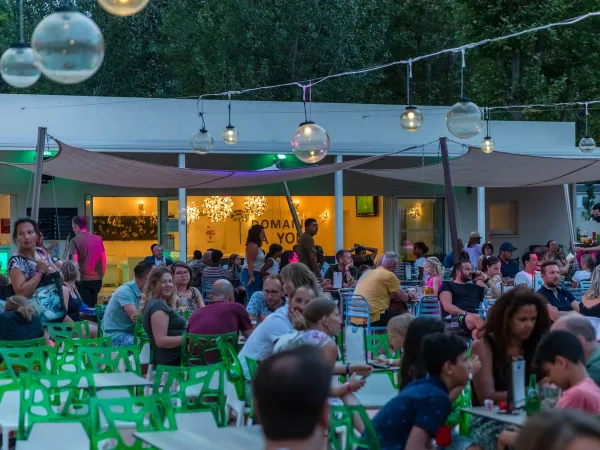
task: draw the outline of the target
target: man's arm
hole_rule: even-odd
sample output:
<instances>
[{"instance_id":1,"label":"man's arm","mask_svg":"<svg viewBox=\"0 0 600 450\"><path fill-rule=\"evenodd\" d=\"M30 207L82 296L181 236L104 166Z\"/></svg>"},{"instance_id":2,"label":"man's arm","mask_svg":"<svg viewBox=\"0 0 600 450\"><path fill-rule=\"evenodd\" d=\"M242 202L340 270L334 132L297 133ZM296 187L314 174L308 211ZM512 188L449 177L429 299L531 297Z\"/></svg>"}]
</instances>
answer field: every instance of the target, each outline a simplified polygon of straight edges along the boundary
<instances>
[{"instance_id":1,"label":"man's arm","mask_svg":"<svg viewBox=\"0 0 600 450\"><path fill-rule=\"evenodd\" d=\"M102 258L102 277L104 278L106 271L107 262L106 253L104 250L102 253L101 260Z\"/></svg>"},{"instance_id":2,"label":"man's arm","mask_svg":"<svg viewBox=\"0 0 600 450\"><path fill-rule=\"evenodd\" d=\"M316 251L314 251L308 253L311 269L317 278L317 279L321 281L323 279L322 278L318 264L316 253Z\"/></svg>"},{"instance_id":3,"label":"man's arm","mask_svg":"<svg viewBox=\"0 0 600 450\"><path fill-rule=\"evenodd\" d=\"M370 256L374 261L377 256L378 252L378 248L368 247L363 247L364 249L372 253L371 254Z\"/></svg>"},{"instance_id":4,"label":"man's arm","mask_svg":"<svg viewBox=\"0 0 600 450\"><path fill-rule=\"evenodd\" d=\"M441 292L439 297L441 302L444 309L447 313L457 315L466 314L466 312L462 310L453 304L452 297L452 292L448 291Z\"/></svg>"},{"instance_id":5,"label":"man's arm","mask_svg":"<svg viewBox=\"0 0 600 450\"><path fill-rule=\"evenodd\" d=\"M135 305L136 304L131 303L123 305L123 308L128 315L131 321L135 324L137 320L138 315L138 311Z\"/></svg>"},{"instance_id":6,"label":"man's arm","mask_svg":"<svg viewBox=\"0 0 600 450\"><path fill-rule=\"evenodd\" d=\"M390 294L390 298L391 302L407 302L409 299L407 294L401 289L398 290L391 293Z\"/></svg>"}]
</instances>

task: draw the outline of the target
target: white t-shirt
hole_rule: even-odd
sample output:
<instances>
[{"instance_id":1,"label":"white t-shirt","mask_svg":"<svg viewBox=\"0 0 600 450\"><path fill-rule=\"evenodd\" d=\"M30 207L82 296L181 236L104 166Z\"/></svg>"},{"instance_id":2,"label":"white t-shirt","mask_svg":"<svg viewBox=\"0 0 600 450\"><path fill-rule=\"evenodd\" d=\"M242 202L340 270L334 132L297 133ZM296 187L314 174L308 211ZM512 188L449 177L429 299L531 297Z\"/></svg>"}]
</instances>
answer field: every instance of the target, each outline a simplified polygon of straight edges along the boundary
<instances>
[{"instance_id":1,"label":"white t-shirt","mask_svg":"<svg viewBox=\"0 0 600 450\"><path fill-rule=\"evenodd\" d=\"M516 286L522 284L527 284L529 288L534 288L533 285L533 275L525 271L519 271L515 277L514 282L514 286Z\"/></svg>"},{"instance_id":2,"label":"white t-shirt","mask_svg":"<svg viewBox=\"0 0 600 450\"><path fill-rule=\"evenodd\" d=\"M478 258L481 256L482 252L482 245L478 244L476 244L472 247L465 247L464 250L469 256L470 261L473 268L477 267Z\"/></svg>"},{"instance_id":3,"label":"white t-shirt","mask_svg":"<svg viewBox=\"0 0 600 450\"><path fill-rule=\"evenodd\" d=\"M288 317L288 305L284 305L266 317L249 336L238 356L244 367L245 365L245 358L248 357L258 361L262 361L271 355L275 344L278 339L285 334L293 330L293 326Z\"/></svg>"},{"instance_id":4,"label":"white t-shirt","mask_svg":"<svg viewBox=\"0 0 600 450\"><path fill-rule=\"evenodd\" d=\"M417 259L414 264L415 270L416 268L418 272L418 268L424 268L425 260L426 262L426 257L424 257L424 256Z\"/></svg>"},{"instance_id":5,"label":"white t-shirt","mask_svg":"<svg viewBox=\"0 0 600 450\"><path fill-rule=\"evenodd\" d=\"M586 281L591 279L591 273L585 270L578 270L580 271L576 271L572 278L572 281L576 282L578 284L582 281Z\"/></svg>"}]
</instances>

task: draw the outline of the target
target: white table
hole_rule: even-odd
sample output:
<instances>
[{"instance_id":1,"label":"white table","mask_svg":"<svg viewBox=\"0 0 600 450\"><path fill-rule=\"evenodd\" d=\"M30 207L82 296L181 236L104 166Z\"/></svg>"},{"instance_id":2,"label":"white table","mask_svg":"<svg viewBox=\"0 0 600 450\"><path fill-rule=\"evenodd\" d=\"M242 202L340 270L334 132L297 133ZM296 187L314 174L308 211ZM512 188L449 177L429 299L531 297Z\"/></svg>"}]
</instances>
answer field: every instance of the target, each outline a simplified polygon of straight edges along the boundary
<instances>
[{"instance_id":1,"label":"white table","mask_svg":"<svg viewBox=\"0 0 600 450\"><path fill-rule=\"evenodd\" d=\"M354 394L366 409L380 409L390 400L395 397L398 393L392 384L387 374L374 374L367 378L366 385Z\"/></svg>"},{"instance_id":2,"label":"white table","mask_svg":"<svg viewBox=\"0 0 600 450\"><path fill-rule=\"evenodd\" d=\"M99 389L105 388L114 388L146 386L152 385L152 382L132 372L116 372L114 373L97 373L93 374L95 387Z\"/></svg>"},{"instance_id":3,"label":"white table","mask_svg":"<svg viewBox=\"0 0 600 450\"><path fill-rule=\"evenodd\" d=\"M262 450L264 447L264 438L261 426L254 426L250 427L229 427L212 430L207 429L194 431L188 430L165 431L159 432L135 432L134 436L160 450L237 450L241 449L250 450Z\"/></svg>"},{"instance_id":4,"label":"white table","mask_svg":"<svg viewBox=\"0 0 600 450\"><path fill-rule=\"evenodd\" d=\"M527 418L527 416L523 410L518 414L502 414L498 413L496 409L490 411L485 407L472 407L470 408L462 408L461 411L467 413L487 418L496 421L512 425L515 425L520 427L523 426Z\"/></svg>"}]
</instances>

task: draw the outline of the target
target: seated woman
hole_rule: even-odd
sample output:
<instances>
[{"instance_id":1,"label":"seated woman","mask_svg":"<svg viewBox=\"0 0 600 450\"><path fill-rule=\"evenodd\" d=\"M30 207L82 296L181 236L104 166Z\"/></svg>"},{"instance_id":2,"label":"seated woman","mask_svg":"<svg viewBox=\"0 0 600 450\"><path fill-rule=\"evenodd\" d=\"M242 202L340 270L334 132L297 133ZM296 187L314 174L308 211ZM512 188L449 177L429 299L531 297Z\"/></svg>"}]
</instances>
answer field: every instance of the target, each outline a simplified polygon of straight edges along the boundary
<instances>
[{"instance_id":1,"label":"seated woman","mask_svg":"<svg viewBox=\"0 0 600 450\"><path fill-rule=\"evenodd\" d=\"M0 340L5 341L19 341L36 339L45 337L48 344L48 337L45 332L40 319L33 307L25 297L15 295L7 299L4 310L0 315Z\"/></svg>"},{"instance_id":2,"label":"seated woman","mask_svg":"<svg viewBox=\"0 0 600 450\"><path fill-rule=\"evenodd\" d=\"M425 260L424 267L424 273L426 274L425 281L425 287L433 287L433 295L437 296L439 295L439 291L443 282L442 275L443 277L443 266L437 257L429 257Z\"/></svg>"},{"instance_id":3,"label":"seated woman","mask_svg":"<svg viewBox=\"0 0 600 450\"><path fill-rule=\"evenodd\" d=\"M143 326L149 338L150 344L154 357L153 363L167 365L180 365L181 353L182 336L186 328L187 322L185 318L176 312L178 298L173 285L171 270L165 266L156 266L150 273L142 297L140 305L140 311L143 316Z\"/></svg>"},{"instance_id":4,"label":"seated woman","mask_svg":"<svg viewBox=\"0 0 600 450\"><path fill-rule=\"evenodd\" d=\"M579 306L579 312L585 316L598 317L600 318L600 265L595 268L592 275L590 288L588 290L583 296Z\"/></svg>"},{"instance_id":5,"label":"seated woman","mask_svg":"<svg viewBox=\"0 0 600 450\"><path fill-rule=\"evenodd\" d=\"M83 305L83 301L80 295L76 285L80 278L79 266L77 262L71 260L63 261L60 271L63 279L63 285L62 287L64 303L67 314L62 322L79 322L83 321L80 315L80 311ZM98 334L98 327L95 322L87 321L90 329L90 336L86 336L85 338L96 338Z\"/></svg>"},{"instance_id":6,"label":"seated woman","mask_svg":"<svg viewBox=\"0 0 600 450\"><path fill-rule=\"evenodd\" d=\"M280 264L277 260L281 258L283 251L283 247L279 244L275 243L270 245L268 253L265 256L265 263L261 271L261 275L266 278L270 274L274 275L279 273L279 268Z\"/></svg>"},{"instance_id":7,"label":"seated woman","mask_svg":"<svg viewBox=\"0 0 600 450\"><path fill-rule=\"evenodd\" d=\"M192 312L205 306L201 293L196 287L191 286L193 270L185 262L176 262L170 266L176 293L178 298L178 308L183 310Z\"/></svg>"},{"instance_id":8,"label":"seated woman","mask_svg":"<svg viewBox=\"0 0 600 450\"><path fill-rule=\"evenodd\" d=\"M553 240L547 242L548 251L547 256L547 260L554 261L558 266L560 275L566 275L569 271L572 260L567 260L567 259L563 252L560 252L557 242Z\"/></svg>"},{"instance_id":9,"label":"seated woman","mask_svg":"<svg viewBox=\"0 0 600 450\"><path fill-rule=\"evenodd\" d=\"M581 258L581 269L575 272L572 278L572 283L571 287L575 289L576 288L580 287L580 282L590 280L596 264L595 258L590 254L585 253Z\"/></svg>"},{"instance_id":10,"label":"seated woman","mask_svg":"<svg viewBox=\"0 0 600 450\"><path fill-rule=\"evenodd\" d=\"M482 253L479 257L477 261L477 269L482 272L482 265L483 259L494 254L494 248L492 244L488 242L483 244L481 249Z\"/></svg>"},{"instance_id":11,"label":"seated woman","mask_svg":"<svg viewBox=\"0 0 600 450\"><path fill-rule=\"evenodd\" d=\"M482 406L484 400L490 399L496 404L507 400L510 365L505 362L512 357L521 357L525 360L527 379L533 371L532 364L536 348L542 336L551 327L544 297L527 289L514 289L501 296L489 310L483 337L473 343L472 353L480 358L482 367L479 373L473 376L473 406ZM471 438L485 449L496 449L497 437L505 427L502 423L481 417L472 416L470 427Z\"/></svg>"},{"instance_id":12,"label":"seated woman","mask_svg":"<svg viewBox=\"0 0 600 450\"><path fill-rule=\"evenodd\" d=\"M501 294L502 277L501 272L501 263L499 258L495 256L488 256L483 259L482 264L482 271L487 277L490 280L486 283L481 279L477 280L476 284L484 288L489 288L494 298L499 298Z\"/></svg>"},{"instance_id":13,"label":"seated woman","mask_svg":"<svg viewBox=\"0 0 600 450\"><path fill-rule=\"evenodd\" d=\"M387 329L390 351L394 352L397 350L402 353L408 328L415 317L409 314L404 314L402 315L391 318L387 325ZM401 358L395 359L389 359L384 355L380 355L377 359L377 361L392 367L400 367Z\"/></svg>"}]
</instances>

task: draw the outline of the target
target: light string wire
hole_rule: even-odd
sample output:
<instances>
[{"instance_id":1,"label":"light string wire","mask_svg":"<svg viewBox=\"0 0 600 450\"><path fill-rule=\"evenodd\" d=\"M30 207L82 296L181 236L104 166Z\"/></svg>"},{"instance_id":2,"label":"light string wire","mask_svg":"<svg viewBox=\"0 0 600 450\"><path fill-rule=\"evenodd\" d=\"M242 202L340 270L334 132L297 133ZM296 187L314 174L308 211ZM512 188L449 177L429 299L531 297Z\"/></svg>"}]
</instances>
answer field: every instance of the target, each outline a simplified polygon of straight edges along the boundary
<instances>
[{"instance_id":1,"label":"light string wire","mask_svg":"<svg viewBox=\"0 0 600 450\"><path fill-rule=\"evenodd\" d=\"M410 85L412 77L412 61L410 58L407 65L407 106L411 106L410 89Z\"/></svg>"},{"instance_id":2,"label":"light string wire","mask_svg":"<svg viewBox=\"0 0 600 450\"><path fill-rule=\"evenodd\" d=\"M23 43L24 41L24 21L23 4L23 0L19 0L18 4L19 10L19 43Z\"/></svg>"},{"instance_id":3,"label":"light string wire","mask_svg":"<svg viewBox=\"0 0 600 450\"><path fill-rule=\"evenodd\" d=\"M461 67L461 91L460 98L463 99L465 98L464 91L464 83L466 67L466 59L465 57L466 49L462 48L461 51L462 66Z\"/></svg>"},{"instance_id":4,"label":"light string wire","mask_svg":"<svg viewBox=\"0 0 600 450\"><path fill-rule=\"evenodd\" d=\"M585 106L585 136L587 137L589 136L588 129L588 118L589 114L588 109L588 104L586 101Z\"/></svg>"},{"instance_id":5,"label":"light string wire","mask_svg":"<svg viewBox=\"0 0 600 450\"><path fill-rule=\"evenodd\" d=\"M337 73L308 80L295 81L273 85L263 86L237 90L232 90L216 93L208 93L200 95L198 100L208 97L216 97L232 95L240 95L252 92L275 89L285 87L296 86L304 89L321 83L327 80L352 75L358 75L380 70L391 67L396 65L407 64L439 56L440 55L449 53L454 54L460 52L463 56L463 73L464 71L464 54L467 49L471 49L491 43L503 41L528 34L557 27L569 26L595 16L600 16L600 11L595 11L577 17L524 30L495 38L489 38L452 48L444 49L431 53L404 60L400 60L374 66Z\"/></svg>"}]
</instances>

